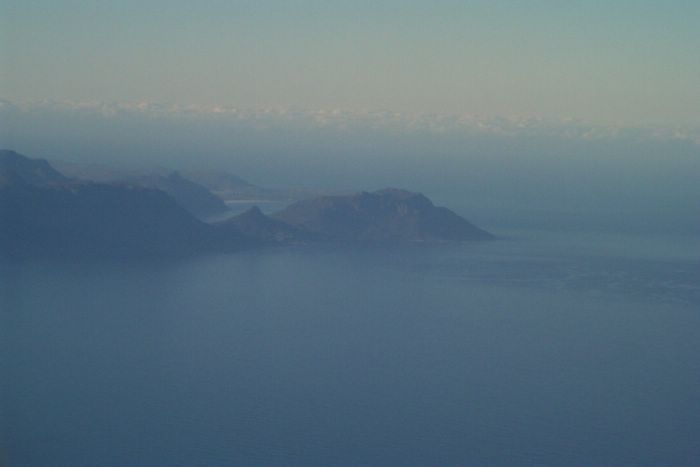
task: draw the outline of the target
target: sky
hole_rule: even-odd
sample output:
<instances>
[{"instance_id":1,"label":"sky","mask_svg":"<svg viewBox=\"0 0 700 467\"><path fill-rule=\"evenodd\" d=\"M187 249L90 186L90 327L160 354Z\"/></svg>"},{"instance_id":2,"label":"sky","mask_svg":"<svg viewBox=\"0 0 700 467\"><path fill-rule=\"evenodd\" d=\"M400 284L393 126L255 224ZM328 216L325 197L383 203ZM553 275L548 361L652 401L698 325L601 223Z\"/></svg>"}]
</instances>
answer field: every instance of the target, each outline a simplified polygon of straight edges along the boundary
<instances>
[{"instance_id":1,"label":"sky","mask_svg":"<svg viewBox=\"0 0 700 467\"><path fill-rule=\"evenodd\" d=\"M227 170L260 185L353 190L394 186L420 191L488 226L502 221L522 225L536 218L541 225L557 220L567 225L616 223L626 216L633 227L697 232L700 189L700 2L696 0L516 0L355 0L351 1L129 0L0 0L0 145L32 157L134 168L161 166L182 169L202 166Z\"/></svg>"},{"instance_id":2,"label":"sky","mask_svg":"<svg viewBox=\"0 0 700 467\"><path fill-rule=\"evenodd\" d=\"M553 119L577 118L603 125L648 125L700 128L700 3L695 0L665 0L567 1L553 0L315 1L166 0L162 1L0 0L0 98L14 102L49 100L113 102L153 102L205 106L223 105L250 109L273 108L369 110L387 110L404 113L539 117Z\"/></svg>"}]
</instances>

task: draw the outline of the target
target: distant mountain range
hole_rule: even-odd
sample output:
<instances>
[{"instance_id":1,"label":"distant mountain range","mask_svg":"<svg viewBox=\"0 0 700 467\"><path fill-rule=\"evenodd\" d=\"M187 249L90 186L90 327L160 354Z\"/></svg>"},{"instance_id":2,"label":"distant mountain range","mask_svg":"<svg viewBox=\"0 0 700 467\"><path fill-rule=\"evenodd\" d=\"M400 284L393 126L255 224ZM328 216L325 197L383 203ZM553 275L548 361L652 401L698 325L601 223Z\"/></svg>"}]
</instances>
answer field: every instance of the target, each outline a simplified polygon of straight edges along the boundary
<instances>
[{"instance_id":1,"label":"distant mountain range","mask_svg":"<svg viewBox=\"0 0 700 467\"><path fill-rule=\"evenodd\" d=\"M60 162L53 162L60 172L69 177L81 180L102 183L117 183L137 185L142 187L159 189L172 197L183 207L196 217L203 219L221 215L229 210L222 198L211 193L207 188L189 178L183 177L179 172L165 169L146 171L121 170L94 164L83 164Z\"/></svg>"},{"instance_id":2,"label":"distant mountain range","mask_svg":"<svg viewBox=\"0 0 700 467\"><path fill-rule=\"evenodd\" d=\"M174 173L127 181L94 182L70 178L56 170L46 160L32 159L4 149L0 153L0 256L60 255L115 256L142 255L180 255L204 252L225 252L272 244L327 242L387 244L425 242L445 242L492 239L492 235L476 227L446 208L436 207L423 195L403 190L391 189L340 196L324 196L296 202L280 212L269 216L254 208L227 220L212 224L199 220L191 211L202 211L202 206L186 205L207 189Z\"/></svg>"},{"instance_id":3,"label":"distant mountain range","mask_svg":"<svg viewBox=\"0 0 700 467\"><path fill-rule=\"evenodd\" d=\"M274 189L255 185L230 172L218 170L189 170L179 171L163 168L152 170L123 170L97 164L73 163L62 161L51 162L57 170L68 177L88 181L104 183L128 183L159 189L167 193L192 214L203 220L221 217L229 210L226 203L251 200L262 201L292 201L319 195L316 191L301 189Z\"/></svg>"}]
</instances>

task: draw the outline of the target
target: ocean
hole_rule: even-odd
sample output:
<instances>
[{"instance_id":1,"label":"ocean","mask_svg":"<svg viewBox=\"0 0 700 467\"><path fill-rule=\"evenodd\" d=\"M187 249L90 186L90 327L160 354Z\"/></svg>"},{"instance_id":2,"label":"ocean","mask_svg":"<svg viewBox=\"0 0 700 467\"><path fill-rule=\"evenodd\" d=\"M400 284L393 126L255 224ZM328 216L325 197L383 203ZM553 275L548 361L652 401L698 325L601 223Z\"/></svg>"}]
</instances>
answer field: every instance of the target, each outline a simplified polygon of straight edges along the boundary
<instances>
[{"instance_id":1,"label":"ocean","mask_svg":"<svg viewBox=\"0 0 700 467\"><path fill-rule=\"evenodd\" d=\"M531 231L501 231L499 241L446 245L384 248L288 247L175 260L83 261L14 261L0 264L0 464L11 466L440 465L692 465L700 458L700 241L695 237Z\"/></svg>"}]
</instances>

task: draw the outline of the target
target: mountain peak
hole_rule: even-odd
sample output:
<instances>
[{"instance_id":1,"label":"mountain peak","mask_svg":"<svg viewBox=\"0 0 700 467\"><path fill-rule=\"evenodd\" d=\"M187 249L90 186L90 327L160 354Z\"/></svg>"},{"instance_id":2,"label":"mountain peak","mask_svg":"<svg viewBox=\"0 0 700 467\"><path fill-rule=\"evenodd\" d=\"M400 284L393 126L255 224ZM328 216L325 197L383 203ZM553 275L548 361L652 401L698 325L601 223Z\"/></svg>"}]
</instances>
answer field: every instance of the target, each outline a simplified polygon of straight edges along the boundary
<instances>
[{"instance_id":1,"label":"mountain peak","mask_svg":"<svg viewBox=\"0 0 700 467\"><path fill-rule=\"evenodd\" d=\"M42 186L64 184L70 180L64 176L53 168L46 160L40 159L30 159L12 150L0 150L0 180L18 180L30 185Z\"/></svg>"},{"instance_id":2,"label":"mountain peak","mask_svg":"<svg viewBox=\"0 0 700 467\"><path fill-rule=\"evenodd\" d=\"M266 215L257 206L253 206L244 212L236 216L218 224L225 228L234 229L243 234L256 239L273 243L301 243L316 239L316 236L309 233L297 227Z\"/></svg>"}]
</instances>

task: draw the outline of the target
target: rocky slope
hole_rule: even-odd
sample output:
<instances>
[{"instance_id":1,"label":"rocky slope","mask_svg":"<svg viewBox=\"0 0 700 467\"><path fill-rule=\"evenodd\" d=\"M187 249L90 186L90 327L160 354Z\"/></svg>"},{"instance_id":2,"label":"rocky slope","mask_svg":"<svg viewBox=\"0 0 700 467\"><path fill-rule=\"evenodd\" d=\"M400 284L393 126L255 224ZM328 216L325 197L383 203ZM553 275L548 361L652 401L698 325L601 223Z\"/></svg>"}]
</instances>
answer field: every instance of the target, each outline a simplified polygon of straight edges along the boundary
<instances>
[{"instance_id":1,"label":"rocky slope","mask_svg":"<svg viewBox=\"0 0 700 467\"><path fill-rule=\"evenodd\" d=\"M447 208L434 206L430 200L421 194L399 189L385 189L371 193L365 192L344 196L325 196L298 202L278 213L274 217L289 224L327 238L341 241L370 242L434 242L484 240L494 238L491 234L475 226Z\"/></svg>"},{"instance_id":2,"label":"rocky slope","mask_svg":"<svg viewBox=\"0 0 700 467\"><path fill-rule=\"evenodd\" d=\"M119 183L159 189L174 198L176 202L198 218L203 219L220 215L229 210L223 200L209 191L206 187L184 176L179 172L167 169L162 169L146 171L122 170L95 164L85 164L61 162L53 163L62 174L75 179L100 183Z\"/></svg>"},{"instance_id":3,"label":"rocky slope","mask_svg":"<svg viewBox=\"0 0 700 467\"><path fill-rule=\"evenodd\" d=\"M307 243L320 240L319 236L302 228L299 228L282 221L263 214L256 205L241 214L218 224L221 228L227 229L231 228L249 237L257 239L268 243L289 244Z\"/></svg>"},{"instance_id":4,"label":"rocky slope","mask_svg":"<svg viewBox=\"0 0 700 467\"><path fill-rule=\"evenodd\" d=\"M0 158L0 254L4 256L60 255L111 256L144 255L176 255L207 251L231 251L255 244L255 241L231 229L224 231L198 220L161 190L136 185L91 183L68 179L52 169L46 161L30 159L12 152L1 152Z\"/></svg>"}]
</instances>

